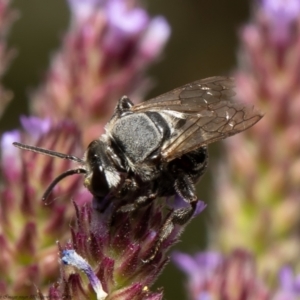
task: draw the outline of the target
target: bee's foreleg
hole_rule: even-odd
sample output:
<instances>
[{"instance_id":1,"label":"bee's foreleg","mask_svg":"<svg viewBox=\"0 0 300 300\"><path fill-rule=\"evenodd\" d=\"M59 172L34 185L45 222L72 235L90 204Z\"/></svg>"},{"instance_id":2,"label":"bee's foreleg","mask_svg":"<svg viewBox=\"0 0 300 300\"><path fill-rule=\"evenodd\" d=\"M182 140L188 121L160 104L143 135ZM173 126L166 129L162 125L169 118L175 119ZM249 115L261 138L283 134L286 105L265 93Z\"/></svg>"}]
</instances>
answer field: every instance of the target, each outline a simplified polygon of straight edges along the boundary
<instances>
[{"instance_id":1,"label":"bee's foreleg","mask_svg":"<svg viewBox=\"0 0 300 300\"><path fill-rule=\"evenodd\" d=\"M169 236L172 232L176 224L180 225L184 225L190 220L194 213L196 209L198 199L195 193L195 188L189 176L183 173L175 182L175 188L178 193L185 201L190 204L186 207L176 209L169 215L161 229L159 233L158 238L151 255L148 259L143 262L147 263L150 262L154 259L158 252L162 244Z\"/></svg>"},{"instance_id":2,"label":"bee's foreleg","mask_svg":"<svg viewBox=\"0 0 300 300\"><path fill-rule=\"evenodd\" d=\"M152 203L152 202L157 196L157 194L152 192L153 191L148 191L148 193L146 195L137 197L133 203L123 205L116 211L119 212L123 212L121 213L127 212L131 212L135 211Z\"/></svg>"}]
</instances>

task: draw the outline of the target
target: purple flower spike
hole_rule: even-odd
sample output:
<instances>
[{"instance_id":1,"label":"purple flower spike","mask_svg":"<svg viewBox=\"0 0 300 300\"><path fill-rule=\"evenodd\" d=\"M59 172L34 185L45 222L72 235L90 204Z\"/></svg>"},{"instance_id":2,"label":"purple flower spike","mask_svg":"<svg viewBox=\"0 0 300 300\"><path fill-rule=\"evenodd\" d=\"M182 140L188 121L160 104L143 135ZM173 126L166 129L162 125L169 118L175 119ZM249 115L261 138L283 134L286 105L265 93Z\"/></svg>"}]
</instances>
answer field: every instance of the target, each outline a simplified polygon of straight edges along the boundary
<instances>
[{"instance_id":1,"label":"purple flower spike","mask_svg":"<svg viewBox=\"0 0 300 300\"><path fill-rule=\"evenodd\" d=\"M299 0L263 0L262 2L262 6L264 10L274 21L282 24L282 23L286 24L293 21L294 19L298 17L300 10L300 4Z\"/></svg>"},{"instance_id":2,"label":"purple flower spike","mask_svg":"<svg viewBox=\"0 0 300 300\"><path fill-rule=\"evenodd\" d=\"M254 10L252 18L240 31L241 42L239 54L239 65L235 74L238 98L243 102L259 107L265 112L265 117L259 124L243 134L227 140L224 154L228 152L228 163L221 162L219 175L215 179L217 205L218 225L214 228L211 248L222 249L225 253L237 247L242 247L251 251L258 257L260 274L277 274L284 264L290 263L295 265L299 260L299 249L300 241L299 236L294 233L300 221L299 212L300 204L299 200L300 164L299 122L300 118L300 79L299 75L300 65L300 0L260 0Z\"/></svg>"},{"instance_id":3,"label":"purple flower spike","mask_svg":"<svg viewBox=\"0 0 300 300\"><path fill-rule=\"evenodd\" d=\"M284 267L280 272L279 276L281 284L281 287L285 290L291 290L293 287L293 282L294 276L292 270L288 267Z\"/></svg>"},{"instance_id":4,"label":"purple flower spike","mask_svg":"<svg viewBox=\"0 0 300 300\"><path fill-rule=\"evenodd\" d=\"M151 18L143 7L134 2L127 0L68 0L71 9L72 21L64 39L62 47L53 58L50 69L45 82L32 97L31 102L32 111L40 117L46 117L56 122L67 118L77 122L80 126L84 135L83 140L86 145L103 133L103 128L118 100L122 95L127 95L137 101L142 100L149 86L149 81L144 75L145 70L161 53L170 33L170 29L166 21L161 17Z\"/></svg>"},{"instance_id":5,"label":"purple flower spike","mask_svg":"<svg viewBox=\"0 0 300 300\"><path fill-rule=\"evenodd\" d=\"M7 285L7 293L13 295L20 294L27 295L35 293L37 286L44 290L46 284L58 276L57 250L54 242L58 239L64 243L69 236L69 225L73 217L73 210L70 200L73 196L76 203L88 201L90 196L89 192L81 193L84 189L81 176L74 176L57 185L49 195L47 203L52 202L51 207L46 207L42 200L42 196L48 186L55 177L64 171L71 168L74 163L67 160L56 160L51 157L28 151L22 151L11 144L15 141L46 148L81 156L83 152L80 141L80 134L76 126L70 122L65 121L49 126L49 121L36 118L22 118L22 122L26 130L7 132L2 135L1 142L1 167L4 184L0 187L0 226L3 239L1 249L4 258L0 261L2 272L5 276L0 279Z\"/></svg>"},{"instance_id":6,"label":"purple flower spike","mask_svg":"<svg viewBox=\"0 0 300 300\"><path fill-rule=\"evenodd\" d=\"M270 299L270 294L256 274L252 257L244 251L240 250L236 250L226 257L214 252L209 252L199 253L194 256L190 256L183 253L175 253L172 257L176 265L188 275L188 292L191 300L222 299L248 299L265 300Z\"/></svg>"},{"instance_id":7,"label":"purple flower spike","mask_svg":"<svg viewBox=\"0 0 300 300\"><path fill-rule=\"evenodd\" d=\"M94 290L97 295L97 299L99 300L104 299L108 295L103 290L101 283L97 277L96 276L88 262L75 252L76 251L71 249L69 250L64 250L62 253L62 262L67 265L71 265L75 267L86 274Z\"/></svg>"}]
</instances>

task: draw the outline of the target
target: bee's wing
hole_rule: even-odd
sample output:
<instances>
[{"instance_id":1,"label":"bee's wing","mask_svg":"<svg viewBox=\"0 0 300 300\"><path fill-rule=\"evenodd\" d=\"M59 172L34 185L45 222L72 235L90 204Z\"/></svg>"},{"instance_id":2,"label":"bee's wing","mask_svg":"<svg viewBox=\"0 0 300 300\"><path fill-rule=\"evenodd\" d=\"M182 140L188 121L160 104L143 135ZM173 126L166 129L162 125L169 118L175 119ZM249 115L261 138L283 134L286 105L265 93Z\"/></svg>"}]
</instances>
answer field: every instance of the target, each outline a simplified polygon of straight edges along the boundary
<instances>
[{"instance_id":1,"label":"bee's wing","mask_svg":"<svg viewBox=\"0 0 300 300\"><path fill-rule=\"evenodd\" d=\"M224 77L212 77L193 82L142 103L136 105L131 108L132 111L137 112L156 111L164 115L166 119L172 124L171 129L171 136L163 145L161 151L162 156L165 161L170 161L202 146L230 136L245 130L253 125L262 118L262 114L254 108L233 101L234 91L234 82L232 78Z\"/></svg>"}]
</instances>

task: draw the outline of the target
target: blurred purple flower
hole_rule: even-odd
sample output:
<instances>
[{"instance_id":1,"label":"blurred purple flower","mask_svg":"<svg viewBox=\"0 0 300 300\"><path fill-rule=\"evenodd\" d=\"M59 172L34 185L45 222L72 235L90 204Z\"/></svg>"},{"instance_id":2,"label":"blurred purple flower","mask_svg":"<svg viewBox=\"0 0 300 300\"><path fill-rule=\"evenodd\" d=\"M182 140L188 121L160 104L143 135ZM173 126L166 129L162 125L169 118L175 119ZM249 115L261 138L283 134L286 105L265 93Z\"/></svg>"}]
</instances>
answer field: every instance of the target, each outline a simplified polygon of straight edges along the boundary
<instances>
[{"instance_id":1,"label":"blurred purple flower","mask_svg":"<svg viewBox=\"0 0 300 300\"><path fill-rule=\"evenodd\" d=\"M263 0L256 2L250 22L243 27L240 32L241 44L239 54L239 66L234 75L236 79L237 95L241 101L256 106L266 113L264 118L254 127L225 141L225 149L229 158L220 165L219 176L215 177L218 203L216 205L218 223L213 230L210 248L219 249L227 253L240 246L252 252L256 257L261 274L268 273L270 282L274 282L274 277L284 265L291 262L295 263L299 261L300 236L297 230L299 225L300 195L300 161L299 157L300 149L300 133L299 129L300 121L300 47L300 0Z\"/></svg>"},{"instance_id":2,"label":"blurred purple flower","mask_svg":"<svg viewBox=\"0 0 300 300\"><path fill-rule=\"evenodd\" d=\"M291 27L296 20L299 16L300 10L300 4L299 0L261 0L261 5L263 11L269 19L271 23L270 22L271 27L272 35L275 41L282 43L287 42L290 36Z\"/></svg>"},{"instance_id":3,"label":"blurred purple flower","mask_svg":"<svg viewBox=\"0 0 300 300\"><path fill-rule=\"evenodd\" d=\"M31 106L33 112L40 116L50 118L55 121L68 118L78 123L83 133L84 144L89 144L91 140L99 137L119 98L125 94L129 96L134 95L135 100L142 100L150 82L143 75L144 71L160 54L170 34L170 28L166 21L161 17L151 19L145 10L129 0L114 0L102 1L93 0L87 1L69 0L72 16L72 22L68 31L65 36L62 47L53 58L46 81L32 97Z\"/></svg>"},{"instance_id":4,"label":"blurred purple flower","mask_svg":"<svg viewBox=\"0 0 300 300\"><path fill-rule=\"evenodd\" d=\"M199 253L193 256L188 255L180 252L173 252L172 258L176 265L190 277L199 276L209 279L214 272L220 267L223 262L223 257L219 253L215 252L209 252Z\"/></svg>"},{"instance_id":5,"label":"blurred purple flower","mask_svg":"<svg viewBox=\"0 0 300 300\"><path fill-rule=\"evenodd\" d=\"M149 25L142 38L139 45L139 51L141 56L146 58L144 60L152 60L159 56L161 50L170 36L171 32L170 26L167 22L163 17L159 16L154 18L150 21Z\"/></svg>"},{"instance_id":6,"label":"blurred purple flower","mask_svg":"<svg viewBox=\"0 0 300 300\"><path fill-rule=\"evenodd\" d=\"M71 10L72 16L74 21L79 22L79 23L84 21L90 17L96 9L98 9L100 5L103 5L103 2L107 0L68 0L69 6Z\"/></svg>"},{"instance_id":7,"label":"blurred purple flower","mask_svg":"<svg viewBox=\"0 0 300 300\"><path fill-rule=\"evenodd\" d=\"M37 117L31 116L32 117L21 116L20 119L21 124L24 129L30 136L30 137L36 141L41 135L45 134L50 131L52 124L52 123L50 119L41 119ZM20 140L15 140L18 141Z\"/></svg>"},{"instance_id":8,"label":"blurred purple flower","mask_svg":"<svg viewBox=\"0 0 300 300\"><path fill-rule=\"evenodd\" d=\"M294 277L292 270L288 267L286 267L281 270L279 274L280 286L277 292L275 293L274 300L290 300L299 299L300 297L300 275Z\"/></svg>"},{"instance_id":9,"label":"blurred purple flower","mask_svg":"<svg viewBox=\"0 0 300 300\"><path fill-rule=\"evenodd\" d=\"M270 299L270 293L261 280L257 276L253 259L247 252L241 250L237 250L226 257L214 252L199 253L193 256L178 252L173 253L172 258L176 265L187 274L188 288L189 299L193 300L216 299L239 299L248 300L252 299L261 300L266 300Z\"/></svg>"},{"instance_id":10,"label":"blurred purple flower","mask_svg":"<svg viewBox=\"0 0 300 300\"><path fill-rule=\"evenodd\" d=\"M149 19L148 15L144 9L137 7L129 7L133 5L126 1L122 0L111 0L107 2L107 8L106 6L107 13L106 15L108 19L108 23L109 27L114 28L119 31L126 35L134 35L139 33L146 28Z\"/></svg>"},{"instance_id":11,"label":"blurred purple flower","mask_svg":"<svg viewBox=\"0 0 300 300\"><path fill-rule=\"evenodd\" d=\"M68 151L75 154L83 153L80 143L80 135L75 125L66 121L53 125L50 121L37 118L22 117L22 123L27 130L14 131L3 133L1 140L1 158L0 162L3 179L3 184L0 189L0 246L2 254L0 260L0 268L2 288L1 292L13 295L33 295L36 291L35 285L41 287L49 281L53 281L58 275L57 249L55 243L57 239L65 241L68 236L69 225L73 217L73 213L69 198L73 196L78 203L87 202L90 196L88 192L82 193L83 187L81 177L75 176L56 187L50 196L51 201L59 197L59 201L52 202L51 209L47 209L41 199L45 186L49 185L53 178L71 166L71 162L64 160L55 161L49 157L31 152L21 151L13 146L12 142L22 142L64 152Z\"/></svg>"}]
</instances>

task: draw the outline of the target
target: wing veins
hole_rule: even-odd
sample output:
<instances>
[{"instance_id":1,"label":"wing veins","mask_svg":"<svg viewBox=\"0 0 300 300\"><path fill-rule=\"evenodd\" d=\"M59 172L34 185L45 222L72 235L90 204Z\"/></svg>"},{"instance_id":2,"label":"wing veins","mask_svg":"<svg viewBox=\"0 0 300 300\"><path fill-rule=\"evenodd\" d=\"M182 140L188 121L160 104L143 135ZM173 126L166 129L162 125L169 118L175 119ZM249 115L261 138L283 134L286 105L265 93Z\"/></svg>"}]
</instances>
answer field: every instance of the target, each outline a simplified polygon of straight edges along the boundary
<instances>
[{"instance_id":1,"label":"wing veins","mask_svg":"<svg viewBox=\"0 0 300 300\"><path fill-rule=\"evenodd\" d=\"M234 101L233 96L235 95L234 86L234 79L220 76L200 80L190 83L142 103L136 105L131 108L132 112L141 113L150 111L168 115L170 116L165 120L174 126L174 131L169 140L164 142L161 154L165 161L170 161L200 147L243 131L252 126L261 119L263 115L253 107ZM179 124L181 119L185 120L184 124L178 128L175 124Z\"/></svg>"},{"instance_id":2,"label":"wing veins","mask_svg":"<svg viewBox=\"0 0 300 300\"><path fill-rule=\"evenodd\" d=\"M185 134L186 134L187 130L188 130L195 126L199 119L195 119L197 120L189 126L185 131L182 131L180 135L176 137L176 141L175 139L174 142L168 145L169 146L165 149L163 149L163 152L168 152L168 148L172 148L172 144L173 146L177 140L182 136ZM197 129L201 127L198 126L198 128L195 128L195 130L191 132L189 132L185 139L182 140L178 145L178 146L182 144L182 143L186 141L186 139L192 135L196 130L197 132Z\"/></svg>"}]
</instances>

